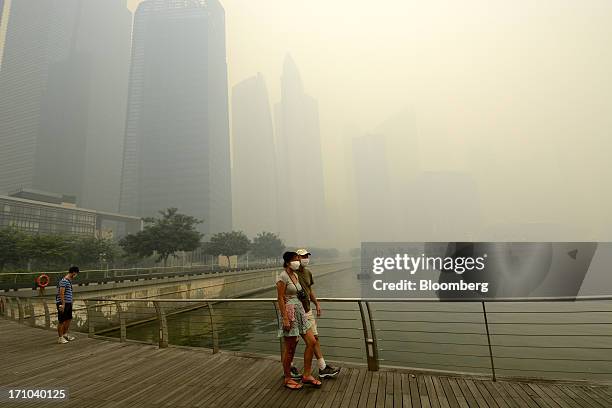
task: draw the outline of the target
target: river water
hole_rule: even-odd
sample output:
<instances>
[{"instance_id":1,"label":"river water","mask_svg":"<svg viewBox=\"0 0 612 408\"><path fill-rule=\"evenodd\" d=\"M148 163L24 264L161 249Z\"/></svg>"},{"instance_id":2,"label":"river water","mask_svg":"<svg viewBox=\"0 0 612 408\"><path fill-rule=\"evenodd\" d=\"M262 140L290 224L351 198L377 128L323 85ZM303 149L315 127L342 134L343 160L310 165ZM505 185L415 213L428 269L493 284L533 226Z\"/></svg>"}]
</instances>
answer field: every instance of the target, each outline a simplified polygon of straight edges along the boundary
<instances>
[{"instance_id":1,"label":"river water","mask_svg":"<svg viewBox=\"0 0 612 408\"><path fill-rule=\"evenodd\" d=\"M596 380L607 381L612 380L612 301L586 301L582 302L530 303L486 303L495 370L498 376L509 376ZM491 363L481 303L458 302L424 303L371 302L370 306L373 314L381 365L462 372L491 375ZM279 353L276 313L272 302L220 303L214 305L214 320L221 349L275 355ZM323 302L323 315L317 320L325 359L340 365L344 362L366 363L361 319L358 306L355 302L347 303ZM168 316L169 336L170 344L189 346L212 347L211 319L207 307L193 310ZM315 278L315 289L318 297L353 297L360 291L357 267ZM127 339L157 342L158 328L156 323L147 323L127 328ZM274 282L270 282L271 289L254 296L258 298L276 297Z\"/></svg>"}]
</instances>

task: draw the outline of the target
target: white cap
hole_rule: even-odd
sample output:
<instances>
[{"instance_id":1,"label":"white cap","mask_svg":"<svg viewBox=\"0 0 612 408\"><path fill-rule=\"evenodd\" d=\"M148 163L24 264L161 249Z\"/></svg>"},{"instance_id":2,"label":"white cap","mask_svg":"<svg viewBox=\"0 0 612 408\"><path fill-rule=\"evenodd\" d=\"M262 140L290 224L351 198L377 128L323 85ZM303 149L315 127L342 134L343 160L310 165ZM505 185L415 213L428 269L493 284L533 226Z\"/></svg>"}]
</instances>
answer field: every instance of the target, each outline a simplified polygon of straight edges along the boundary
<instances>
[{"instance_id":1,"label":"white cap","mask_svg":"<svg viewBox=\"0 0 612 408\"><path fill-rule=\"evenodd\" d=\"M296 252L299 256L311 255L312 254L305 249L303 248L300 249L297 249Z\"/></svg>"}]
</instances>

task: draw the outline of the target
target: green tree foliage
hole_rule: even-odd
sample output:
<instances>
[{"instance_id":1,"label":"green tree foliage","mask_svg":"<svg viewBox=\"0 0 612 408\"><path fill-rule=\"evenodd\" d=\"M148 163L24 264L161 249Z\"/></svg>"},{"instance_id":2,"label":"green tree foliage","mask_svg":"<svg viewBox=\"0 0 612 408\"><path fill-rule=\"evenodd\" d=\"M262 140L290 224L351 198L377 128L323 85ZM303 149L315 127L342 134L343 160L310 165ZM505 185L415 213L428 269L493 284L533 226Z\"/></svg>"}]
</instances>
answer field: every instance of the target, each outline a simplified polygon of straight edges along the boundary
<instances>
[{"instance_id":1,"label":"green tree foliage","mask_svg":"<svg viewBox=\"0 0 612 408\"><path fill-rule=\"evenodd\" d=\"M112 263L118 256L120 251L115 242L106 239L91 237L80 239L75 241L72 246L73 254L73 263L80 265L96 265L103 262Z\"/></svg>"},{"instance_id":2,"label":"green tree foliage","mask_svg":"<svg viewBox=\"0 0 612 408\"><path fill-rule=\"evenodd\" d=\"M99 265L100 262L107 262L111 263L117 259L120 249L113 240L91 237L79 237L70 235L48 234L31 235L11 227L0 230L0 270L11 266L13 270L31 268L47 270L58 268L63 269L69 264L78 264L81 268Z\"/></svg>"},{"instance_id":3,"label":"green tree foliage","mask_svg":"<svg viewBox=\"0 0 612 408\"><path fill-rule=\"evenodd\" d=\"M21 257L36 267L41 268L52 268L58 266L63 266L70 261L74 252L72 249L77 239L76 237L70 236L65 236L57 234L49 234L47 235L26 235L24 239L20 242L18 247Z\"/></svg>"},{"instance_id":4,"label":"green tree foliage","mask_svg":"<svg viewBox=\"0 0 612 408\"><path fill-rule=\"evenodd\" d=\"M339 250L335 248L323 248L309 247L308 249L313 255L316 259L323 259L328 260L338 258L340 254Z\"/></svg>"},{"instance_id":5,"label":"green tree foliage","mask_svg":"<svg viewBox=\"0 0 612 408\"><path fill-rule=\"evenodd\" d=\"M199 247L202 236L194 227L202 221L190 216L178 213L177 208L170 208L159 212L161 216L160 218L149 217L144 219L145 225L143 231L124 237L120 242L120 246L126 251L129 256L133 256L137 258L143 258L157 254L157 262L163 261L164 266L169 256L174 255L179 251L192 251Z\"/></svg>"},{"instance_id":6,"label":"green tree foliage","mask_svg":"<svg viewBox=\"0 0 612 408\"><path fill-rule=\"evenodd\" d=\"M229 264L230 256L237 255L237 256L242 255L249 251L251 243L248 237L241 231L233 231L231 232L226 232L214 234L208 243L203 244L204 252L210 255L218 256L221 255L226 256Z\"/></svg>"},{"instance_id":7,"label":"green tree foliage","mask_svg":"<svg viewBox=\"0 0 612 408\"><path fill-rule=\"evenodd\" d=\"M350 248L349 255L353 258L355 258L360 257L361 253L361 248L352 248L351 250Z\"/></svg>"},{"instance_id":8,"label":"green tree foliage","mask_svg":"<svg viewBox=\"0 0 612 408\"><path fill-rule=\"evenodd\" d=\"M19 246L21 241L23 241L25 237L23 233L14 228L8 228L0 230L0 270L4 269L5 265L16 265L20 260Z\"/></svg>"},{"instance_id":9,"label":"green tree foliage","mask_svg":"<svg viewBox=\"0 0 612 408\"><path fill-rule=\"evenodd\" d=\"M261 259L280 258L285 248L285 246L281 239L275 234L270 232L261 232L253 239L253 243L251 249L252 252L255 257Z\"/></svg>"}]
</instances>

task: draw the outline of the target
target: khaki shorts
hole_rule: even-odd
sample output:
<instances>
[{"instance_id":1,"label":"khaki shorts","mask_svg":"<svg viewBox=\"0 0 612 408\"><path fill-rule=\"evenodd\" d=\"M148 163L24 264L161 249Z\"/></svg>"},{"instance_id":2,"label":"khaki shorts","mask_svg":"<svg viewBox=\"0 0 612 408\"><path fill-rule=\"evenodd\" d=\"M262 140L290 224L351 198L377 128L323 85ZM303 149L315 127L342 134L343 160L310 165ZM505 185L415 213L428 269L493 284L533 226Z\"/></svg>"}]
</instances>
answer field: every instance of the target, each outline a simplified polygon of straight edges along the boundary
<instances>
[{"instance_id":1,"label":"khaki shorts","mask_svg":"<svg viewBox=\"0 0 612 408\"><path fill-rule=\"evenodd\" d=\"M311 310L305 314L308 320L311 324L311 327L313 335L318 336L318 333L316 321L312 310Z\"/></svg>"}]
</instances>

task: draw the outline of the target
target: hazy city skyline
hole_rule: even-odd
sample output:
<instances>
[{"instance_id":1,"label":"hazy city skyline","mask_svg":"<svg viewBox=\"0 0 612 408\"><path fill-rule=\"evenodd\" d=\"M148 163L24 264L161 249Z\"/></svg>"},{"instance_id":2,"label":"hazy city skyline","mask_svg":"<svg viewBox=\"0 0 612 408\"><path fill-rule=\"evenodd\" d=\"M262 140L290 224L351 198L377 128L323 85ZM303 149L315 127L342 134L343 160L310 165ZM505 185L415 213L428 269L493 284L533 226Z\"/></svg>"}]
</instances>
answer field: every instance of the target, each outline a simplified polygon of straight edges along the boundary
<instances>
[{"instance_id":1,"label":"hazy city skyline","mask_svg":"<svg viewBox=\"0 0 612 408\"><path fill-rule=\"evenodd\" d=\"M611 149L612 106L608 95L612 80L606 73L612 70L612 50L606 43L612 32L607 22L612 16L612 3L601 0L583 2L571 1L514 2L473 0L459 3L447 0L422 3L383 1L374 6L368 1L307 2L271 0L256 3L226 0L229 82L231 86L259 71L266 77L272 104L280 100L280 77L284 55L290 51L301 71L305 90L319 101L326 196L336 240L352 246L360 241L354 234L355 218L345 216L354 197L345 192L351 164L346 162L352 138L371 133L394 114L411 111L420 145L419 159L413 157L408 144L395 154L420 162L421 171L454 171L471 173L479 187L483 225L536 222L581 226L581 240L609 235L612 220L606 209L612 202L612 196L606 185L611 176L605 153ZM595 194L595 201L584 202L583 198Z\"/></svg>"},{"instance_id":2,"label":"hazy city skyline","mask_svg":"<svg viewBox=\"0 0 612 408\"><path fill-rule=\"evenodd\" d=\"M314 1L306 3L276 0L253 2L224 0L227 39L228 89L259 72L265 77L271 107L282 100L281 81L284 57L290 53L299 69L305 93L317 99L326 205L330 232L326 240L339 247L355 246L360 241L357 210L353 145L353 139L369 135L387 139L388 188L405 191L397 196L398 211L411 204L411 185L433 174L461 174L465 183L478 192L478 201L461 200L468 207L432 206L445 213L455 211L458 217L477 211L481 229L474 232L476 239L498 225L555 225L575 232L575 240L610 238L612 219L608 209L612 203L612 193L608 187L611 171L606 153L611 150L612 105L608 94L612 87L612 49L607 45L611 34L612 3L603 0L519 2L472 0L459 3L448 0L419 3L384 1L373 6L371 2L339 0L332 2ZM419 234L401 221L407 237L418 238ZM406 208L407 217L420 217L416 206ZM133 11L138 1L125 2ZM9 12L0 24L6 29ZM12 2L5 0L6 11Z\"/></svg>"}]
</instances>

